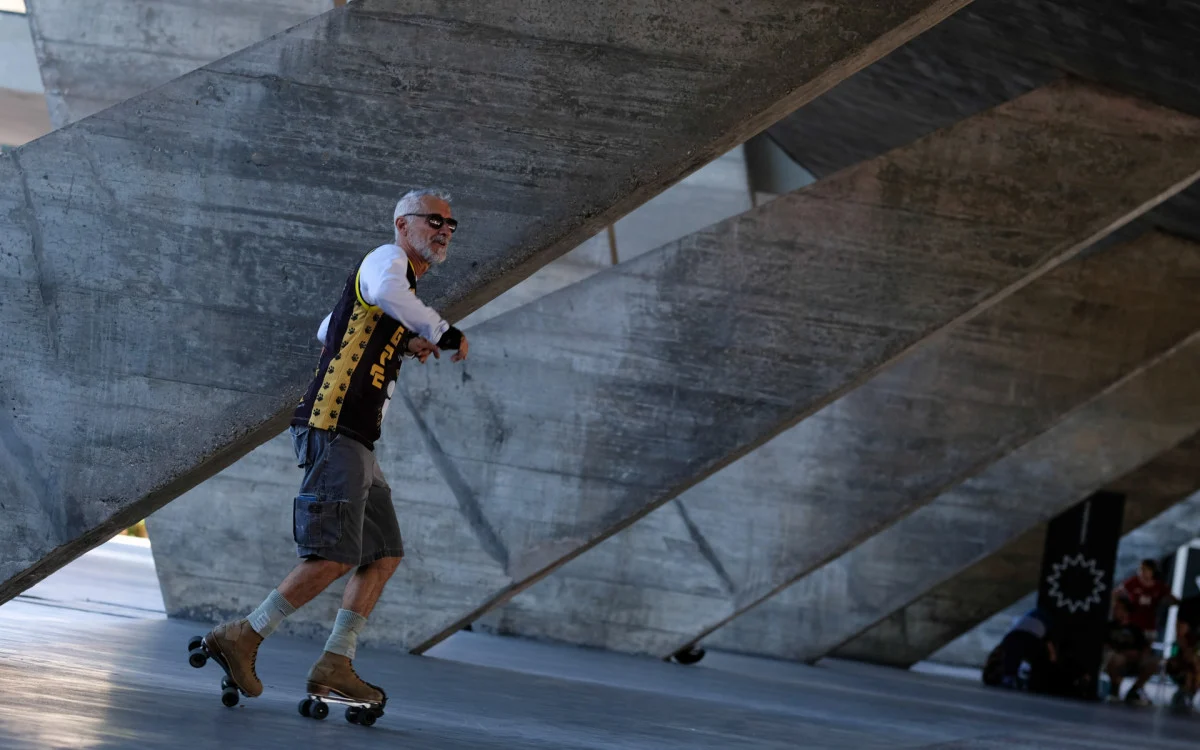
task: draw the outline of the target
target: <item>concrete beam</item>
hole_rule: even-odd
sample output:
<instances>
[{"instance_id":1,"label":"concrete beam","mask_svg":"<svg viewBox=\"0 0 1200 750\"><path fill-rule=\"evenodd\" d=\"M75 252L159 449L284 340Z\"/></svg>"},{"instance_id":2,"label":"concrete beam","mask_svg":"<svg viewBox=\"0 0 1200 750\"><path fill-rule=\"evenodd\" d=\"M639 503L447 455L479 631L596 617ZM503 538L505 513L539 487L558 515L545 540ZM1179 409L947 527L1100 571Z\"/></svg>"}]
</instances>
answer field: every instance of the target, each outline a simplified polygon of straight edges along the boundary
<instances>
[{"instance_id":1,"label":"concrete beam","mask_svg":"<svg viewBox=\"0 0 1200 750\"><path fill-rule=\"evenodd\" d=\"M1195 40L1200 33L1200 2L1158 3L1150 13L1142 0L1110 0L1099 4L1090 0L979 0L829 92L826 96L777 123L768 131L796 160L820 178L904 144L1008 100L1066 73L1193 115L1200 115L1200 58ZM1200 188L1199 184L1147 215L1145 223L1200 241Z\"/></svg>"},{"instance_id":2,"label":"concrete beam","mask_svg":"<svg viewBox=\"0 0 1200 750\"><path fill-rule=\"evenodd\" d=\"M707 641L713 647L811 662L829 654L866 661L890 663L901 650L873 640L855 641L856 637L1024 533L1055 516L1113 480L1153 459L1200 429L1200 336L1199 328L1186 345L1139 367L1119 385L1076 410L1046 431L975 476L808 576ZM982 588L1005 586L1006 572L999 581L975 581ZM1200 271L1200 251L1194 246L1192 268ZM1155 250L1140 256L1141 263L1159 257ZM1200 273L1191 279L1200 292ZM1185 296L1178 299L1181 309L1188 306Z\"/></svg>"},{"instance_id":3,"label":"concrete beam","mask_svg":"<svg viewBox=\"0 0 1200 750\"><path fill-rule=\"evenodd\" d=\"M983 657L999 640L989 640L985 632L969 638L966 633L1037 588L1046 524L1038 524L991 554L940 585L847 644L846 653L891 655L887 662L904 667L928 658L963 663L982 664ZM1163 554L1200 534L1200 468L1200 436L1195 436L1105 488L1126 494L1125 533L1119 552L1118 570L1130 570L1142 556ZM1011 617L1000 617L1001 636L1011 623Z\"/></svg>"},{"instance_id":4,"label":"concrete beam","mask_svg":"<svg viewBox=\"0 0 1200 750\"><path fill-rule=\"evenodd\" d=\"M0 485L12 524L0 537L0 601L6 600L129 523L142 518L277 433L309 378L317 352L314 330L358 256L390 237L390 211L403 189L434 182L454 192L462 226L452 258L422 286L422 297L456 321L694 170L963 5L966 0L915 0L877 5L751 0L727 8L672 0L659 3L521 0L449 5L431 0L359 0L34 141L0 159L0 350L5 353L0 375Z\"/></svg>"},{"instance_id":5,"label":"concrete beam","mask_svg":"<svg viewBox=\"0 0 1200 750\"><path fill-rule=\"evenodd\" d=\"M903 357L920 342L1013 294L1061 261L1194 177L1200 162L1200 129L1192 119L1070 82L1063 82L667 246L473 328L472 360L464 370L435 365L410 372L398 392L412 404L412 422L388 429L380 456L405 474L392 491L407 528L411 563L388 587L374 636L420 652ZM168 610L185 616L225 616L261 599L288 561L287 518L265 506L278 506L284 480L271 498L243 488L232 503L211 492L189 507L221 508L201 515L173 506L154 523L156 548L172 567L159 566ZM279 528L278 565L214 564L226 540L271 520ZM329 611L318 609L287 621L294 629L325 628Z\"/></svg>"},{"instance_id":6,"label":"concrete beam","mask_svg":"<svg viewBox=\"0 0 1200 750\"><path fill-rule=\"evenodd\" d=\"M197 69L312 19L334 7L331 0L262 0L250 3L227 0L184 1L154 0L92 0L84 13L76 0L31 0L28 12L46 96L54 128L67 125L163 85Z\"/></svg>"},{"instance_id":7,"label":"concrete beam","mask_svg":"<svg viewBox=\"0 0 1200 750\"><path fill-rule=\"evenodd\" d=\"M1061 267L839 400L733 466L680 496L677 503L643 520L628 539L597 549L531 590L486 621L500 631L557 639L587 634L585 643L664 656L697 640L757 607L768 607L765 614L725 637L714 634L716 646L792 658L857 614L845 610L861 593L861 610L895 595L905 571L893 578L875 568L871 554L860 558L855 546L898 521L901 542L888 547L900 568L929 558L932 566L952 552L950 540L931 551L906 539L924 530L903 519L1015 448L1200 329L1200 246L1160 234ZM1146 437L1150 450L1161 451L1175 424ZM785 589L799 596L776 606L762 603ZM636 601L639 606L612 606L605 603ZM820 608L804 606L825 595Z\"/></svg>"}]
</instances>

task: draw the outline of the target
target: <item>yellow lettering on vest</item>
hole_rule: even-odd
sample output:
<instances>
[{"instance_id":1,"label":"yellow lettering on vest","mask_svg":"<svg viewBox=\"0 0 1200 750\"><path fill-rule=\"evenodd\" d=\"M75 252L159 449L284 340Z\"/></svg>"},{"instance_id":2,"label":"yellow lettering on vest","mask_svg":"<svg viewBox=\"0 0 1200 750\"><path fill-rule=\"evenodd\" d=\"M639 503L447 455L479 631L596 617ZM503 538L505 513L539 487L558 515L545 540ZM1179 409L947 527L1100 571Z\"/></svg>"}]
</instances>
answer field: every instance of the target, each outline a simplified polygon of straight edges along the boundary
<instances>
[{"instance_id":1,"label":"yellow lettering on vest","mask_svg":"<svg viewBox=\"0 0 1200 750\"><path fill-rule=\"evenodd\" d=\"M393 345L398 345L405 331L404 327L398 327L389 341Z\"/></svg>"},{"instance_id":2,"label":"yellow lettering on vest","mask_svg":"<svg viewBox=\"0 0 1200 750\"><path fill-rule=\"evenodd\" d=\"M377 389L382 389L384 382L385 372L384 368L377 364L376 364L371 367L372 383Z\"/></svg>"}]
</instances>

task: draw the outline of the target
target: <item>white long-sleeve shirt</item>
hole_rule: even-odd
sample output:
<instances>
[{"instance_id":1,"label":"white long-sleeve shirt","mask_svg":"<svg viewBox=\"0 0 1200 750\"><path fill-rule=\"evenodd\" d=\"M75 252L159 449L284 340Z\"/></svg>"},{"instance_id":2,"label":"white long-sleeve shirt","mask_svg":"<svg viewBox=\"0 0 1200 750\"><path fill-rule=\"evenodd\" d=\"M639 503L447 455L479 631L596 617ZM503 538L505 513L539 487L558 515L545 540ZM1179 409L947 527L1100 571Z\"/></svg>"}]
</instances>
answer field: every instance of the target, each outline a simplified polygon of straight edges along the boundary
<instances>
[{"instance_id":1,"label":"white long-sleeve shirt","mask_svg":"<svg viewBox=\"0 0 1200 750\"><path fill-rule=\"evenodd\" d=\"M407 277L409 261L403 249L394 244L385 244L370 252L362 262L359 272L359 290L363 300L368 304L380 307L386 315L398 321L408 329L436 344L450 326L439 314L420 300L410 286ZM317 332L318 339L324 344L332 312L324 318Z\"/></svg>"}]
</instances>

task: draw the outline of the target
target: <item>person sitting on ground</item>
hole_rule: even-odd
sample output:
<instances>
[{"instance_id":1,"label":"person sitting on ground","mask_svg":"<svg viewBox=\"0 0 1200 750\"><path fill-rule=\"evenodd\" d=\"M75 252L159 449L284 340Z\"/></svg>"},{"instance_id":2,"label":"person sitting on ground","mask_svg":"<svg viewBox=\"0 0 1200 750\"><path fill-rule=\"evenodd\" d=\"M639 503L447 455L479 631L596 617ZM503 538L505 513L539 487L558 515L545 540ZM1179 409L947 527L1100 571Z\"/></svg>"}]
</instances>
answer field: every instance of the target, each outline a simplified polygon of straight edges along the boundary
<instances>
[{"instance_id":1,"label":"person sitting on ground","mask_svg":"<svg viewBox=\"0 0 1200 750\"><path fill-rule=\"evenodd\" d=\"M1141 560L1138 571L1114 589L1113 596L1114 602L1119 598L1127 599L1131 624L1143 630L1148 641L1152 643L1156 640L1159 614L1159 607L1164 604L1170 605L1179 603L1161 579L1161 573L1158 563L1152 559Z\"/></svg>"},{"instance_id":2,"label":"person sitting on ground","mask_svg":"<svg viewBox=\"0 0 1200 750\"><path fill-rule=\"evenodd\" d=\"M1142 691L1143 686L1157 671L1159 662L1143 629L1132 622L1129 601L1120 596L1114 603L1112 616L1105 641L1104 669L1110 680L1110 695L1105 697L1110 701L1119 700L1121 685L1125 677L1135 677L1135 683L1126 694L1125 703L1132 705L1149 705Z\"/></svg>"},{"instance_id":3,"label":"person sitting on ground","mask_svg":"<svg viewBox=\"0 0 1200 750\"><path fill-rule=\"evenodd\" d=\"M1192 706L1197 691L1200 687L1200 626L1200 612L1188 611L1182 606L1177 614L1175 652L1166 662L1166 672L1179 688L1172 700L1173 705L1180 708ZM1192 600L1200 603L1200 598Z\"/></svg>"},{"instance_id":4,"label":"person sitting on ground","mask_svg":"<svg viewBox=\"0 0 1200 750\"><path fill-rule=\"evenodd\" d=\"M994 667L992 684L1011 689L1035 689L1037 682L1043 678L1048 665L1056 661L1056 653L1051 636L1052 632L1052 623L1048 612L1036 607L1017 619L997 648L997 654L993 661ZM1030 676L1028 684L1021 679L1020 670L1022 663L1028 663L1030 667Z\"/></svg>"}]
</instances>

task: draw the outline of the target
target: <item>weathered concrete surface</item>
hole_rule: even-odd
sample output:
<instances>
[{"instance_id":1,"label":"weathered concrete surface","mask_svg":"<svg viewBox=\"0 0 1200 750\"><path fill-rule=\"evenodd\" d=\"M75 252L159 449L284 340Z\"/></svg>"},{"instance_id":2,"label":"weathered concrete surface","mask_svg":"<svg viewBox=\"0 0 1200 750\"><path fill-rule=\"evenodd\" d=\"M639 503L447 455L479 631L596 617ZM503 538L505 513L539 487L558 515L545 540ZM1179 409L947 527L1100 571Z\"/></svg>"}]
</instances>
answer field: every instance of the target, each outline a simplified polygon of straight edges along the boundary
<instances>
[{"instance_id":1,"label":"weathered concrete surface","mask_svg":"<svg viewBox=\"0 0 1200 750\"><path fill-rule=\"evenodd\" d=\"M1110 391L1071 413L1067 418L983 471L834 561L804 577L780 595L754 609L707 640L712 647L811 662L831 653L841 657L889 664L895 651L890 644L854 638L1024 533L1066 509L1114 479L1138 467L1200 429L1200 327L1193 341L1166 357L1151 362ZM1192 283L1200 284L1199 272Z\"/></svg>"},{"instance_id":2,"label":"weathered concrete surface","mask_svg":"<svg viewBox=\"0 0 1200 750\"><path fill-rule=\"evenodd\" d=\"M1194 177L1197 123L1093 89L1065 82L674 243L472 328L472 358L464 370L435 365L409 372L400 390L420 418L392 417L380 452L406 532L410 559L373 616L372 637L420 651L752 449L900 357L925 337L983 310L1144 207L1143 197ZM189 507L210 509L201 515L178 504L157 516L150 533L173 570L160 569L168 612L212 620L254 606L292 563L287 502L296 478L276 475L264 492L231 486L199 495ZM287 622L294 632L323 633L337 601L331 596ZM261 560L231 559L222 549L243 549L248 529L275 529Z\"/></svg>"},{"instance_id":3,"label":"weathered concrete surface","mask_svg":"<svg viewBox=\"0 0 1200 750\"><path fill-rule=\"evenodd\" d=\"M663 245L750 209L751 205L746 160L740 145L684 178L579 246L542 267L529 277L497 297L459 322L460 327L468 328L578 282L619 262L629 261Z\"/></svg>"},{"instance_id":4,"label":"weathered concrete surface","mask_svg":"<svg viewBox=\"0 0 1200 750\"><path fill-rule=\"evenodd\" d=\"M54 127L61 127L167 83L205 65L246 48L332 9L334 0L261 0L251 3L228 0L31 0L28 12L33 31L47 101Z\"/></svg>"},{"instance_id":5,"label":"weathered concrete surface","mask_svg":"<svg viewBox=\"0 0 1200 750\"><path fill-rule=\"evenodd\" d=\"M460 318L674 182L962 5L962 0L911 0L878 5L750 0L727 9L669 0L657 3L515 0L450 6L430 0L359 0L33 142L0 161L0 298L4 298L0 475L11 525L2 542L0 602L212 474L277 432L310 375L316 346L312 332L357 256L390 236L388 216L401 190L436 182L456 193L462 227L452 259L422 286L424 297L452 319Z\"/></svg>"},{"instance_id":6,"label":"weathered concrete surface","mask_svg":"<svg viewBox=\"0 0 1200 750\"><path fill-rule=\"evenodd\" d=\"M818 413L738 463L682 495L676 504L642 520L627 536L588 553L485 620L500 631L664 655L698 639L799 579L816 574L812 584L799 583L799 600L828 593L816 616L790 602L768 608L764 626L754 619L743 637L718 637L717 647L797 658L797 652L858 614L851 609L888 601L905 572L891 578L848 551L880 529L899 520L1031 438L1138 367L1200 330L1200 245L1153 234L1137 242L1063 266ZM953 559L949 541L928 550L928 535L909 546L907 537L922 530L901 521L894 566ZM1133 461L1141 449L1157 453L1181 439L1170 420L1144 436L1145 446L1122 440L1113 445ZM967 515L960 499L935 529ZM1200 385L1185 379L1174 395L1200 396ZM829 561L849 553L848 567Z\"/></svg>"},{"instance_id":7,"label":"weathered concrete surface","mask_svg":"<svg viewBox=\"0 0 1200 750\"><path fill-rule=\"evenodd\" d=\"M1054 0L980 0L833 89L828 94L773 126L769 132L793 157L820 178L935 131L1052 80L1065 72L1196 116L1200 114L1200 4L1195 0L1149 3L1142 0ZM1200 241L1200 186L1196 186L1146 216L1146 222Z\"/></svg>"},{"instance_id":8,"label":"weathered concrete surface","mask_svg":"<svg viewBox=\"0 0 1200 750\"><path fill-rule=\"evenodd\" d=\"M971 566L857 638L863 652L868 648L893 654L892 663L906 666L927 658L968 664L978 655L977 665L999 639L984 647L985 632L967 638L966 632L1037 588L1046 525L1040 524L1006 544L994 554ZM1200 436L1192 438L1105 488L1127 494L1124 528L1127 532L1121 543L1118 570L1129 570L1149 551L1156 556L1200 535L1200 485ZM961 636L962 643L945 653L939 650ZM1011 617L1002 617L1001 636L1011 622Z\"/></svg>"}]
</instances>

